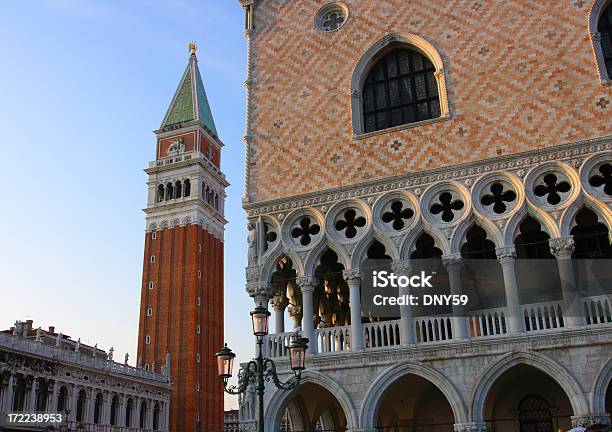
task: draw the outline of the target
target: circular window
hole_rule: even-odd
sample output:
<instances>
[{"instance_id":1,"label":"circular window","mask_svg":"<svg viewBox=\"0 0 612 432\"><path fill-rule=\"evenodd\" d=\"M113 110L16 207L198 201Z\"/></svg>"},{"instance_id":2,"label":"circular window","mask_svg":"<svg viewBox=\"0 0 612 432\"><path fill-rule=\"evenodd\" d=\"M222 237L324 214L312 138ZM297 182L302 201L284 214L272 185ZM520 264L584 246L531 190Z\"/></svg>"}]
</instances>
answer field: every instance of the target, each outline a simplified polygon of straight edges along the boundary
<instances>
[{"instance_id":1,"label":"circular window","mask_svg":"<svg viewBox=\"0 0 612 432\"><path fill-rule=\"evenodd\" d=\"M348 7L343 3L336 2L338 3L331 3L324 6L319 10L315 18L315 26L320 30L324 32L333 32L341 28L346 22L348 18Z\"/></svg>"}]
</instances>

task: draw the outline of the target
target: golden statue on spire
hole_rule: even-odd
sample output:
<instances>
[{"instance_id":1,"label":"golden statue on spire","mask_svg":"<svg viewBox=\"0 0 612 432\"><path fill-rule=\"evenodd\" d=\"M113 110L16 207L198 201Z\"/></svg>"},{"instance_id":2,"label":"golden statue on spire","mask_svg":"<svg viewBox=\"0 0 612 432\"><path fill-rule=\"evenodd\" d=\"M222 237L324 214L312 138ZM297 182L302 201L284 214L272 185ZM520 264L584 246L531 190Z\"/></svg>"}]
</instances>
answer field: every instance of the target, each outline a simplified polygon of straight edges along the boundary
<instances>
[{"instance_id":1,"label":"golden statue on spire","mask_svg":"<svg viewBox=\"0 0 612 432\"><path fill-rule=\"evenodd\" d=\"M192 54L190 55L195 55L197 48L196 43L193 41L192 40L189 44L189 52Z\"/></svg>"}]
</instances>

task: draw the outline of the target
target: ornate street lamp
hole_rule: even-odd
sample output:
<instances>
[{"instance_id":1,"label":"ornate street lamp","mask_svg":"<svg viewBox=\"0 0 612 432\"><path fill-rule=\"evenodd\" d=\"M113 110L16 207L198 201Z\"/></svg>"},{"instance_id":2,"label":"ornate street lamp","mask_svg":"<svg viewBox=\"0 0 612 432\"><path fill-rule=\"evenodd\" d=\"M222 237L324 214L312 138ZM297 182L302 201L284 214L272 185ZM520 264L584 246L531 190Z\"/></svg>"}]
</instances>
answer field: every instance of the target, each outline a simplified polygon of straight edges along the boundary
<instances>
[{"instance_id":1,"label":"ornate street lamp","mask_svg":"<svg viewBox=\"0 0 612 432\"><path fill-rule=\"evenodd\" d=\"M273 381L277 388L284 390L291 390L297 387L301 378L301 373L305 368L305 361L308 339L302 337L297 331L291 335L290 343L288 347L291 368L294 373L293 377L284 383L279 380L275 364L272 359L263 357L263 339L268 333L268 326L270 313L266 308L258 306L251 313L253 332L257 339L257 357L249 362L238 374L238 386L227 386L232 373L235 356L227 344L215 354L217 361L218 372L223 381L225 391L230 394L240 394L245 392L250 384L254 384L258 399L257 420L257 432L264 432L264 415L263 398L265 391L265 381Z\"/></svg>"}]
</instances>

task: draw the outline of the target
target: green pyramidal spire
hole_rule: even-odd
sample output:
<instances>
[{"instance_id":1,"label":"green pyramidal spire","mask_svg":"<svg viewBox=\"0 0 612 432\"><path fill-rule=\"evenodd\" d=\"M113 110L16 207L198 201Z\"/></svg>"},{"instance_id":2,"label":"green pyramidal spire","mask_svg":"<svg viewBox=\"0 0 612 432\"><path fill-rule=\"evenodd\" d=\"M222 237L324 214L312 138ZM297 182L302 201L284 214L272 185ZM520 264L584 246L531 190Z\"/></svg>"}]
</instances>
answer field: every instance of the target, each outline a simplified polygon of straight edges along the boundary
<instances>
[{"instance_id":1,"label":"green pyramidal spire","mask_svg":"<svg viewBox=\"0 0 612 432\"><path fill-rule=\"evenodd\" d=\"M216 137L218 137L212 114L197 63L197 59L195 54L196 48L194 43L190 43L190 49L191 55L186 69L168 110L161 125L161 129L173 125L195 121L199 121Z\"/></svg>"}]
</instances>

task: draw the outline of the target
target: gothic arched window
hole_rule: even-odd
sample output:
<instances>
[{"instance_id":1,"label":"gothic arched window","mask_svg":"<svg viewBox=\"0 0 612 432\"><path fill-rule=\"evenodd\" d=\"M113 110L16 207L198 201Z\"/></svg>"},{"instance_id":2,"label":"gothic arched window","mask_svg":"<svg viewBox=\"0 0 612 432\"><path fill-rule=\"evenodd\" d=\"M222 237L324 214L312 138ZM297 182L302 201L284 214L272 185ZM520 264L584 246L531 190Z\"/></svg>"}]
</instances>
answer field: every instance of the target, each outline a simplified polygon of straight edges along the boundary
<instances>
[{"instance_id":1,"label":"gothic arched window","mask_svg":"<svg viewBox=\"0 0 612 432\"><path fill-rule=\"evenodd\" d=\"M175 198L181 198L182 194L182 182L180 181L176 181L175 184Z\"/></svg>"},{"instance_id":2,"label":"gothic arched window","mask_svg":"<svg viewBox=\"0 0 612 432\"><path fill-rule=\"evenodd\" d=\"M375 64L369 73L363 86L363 111L365 132L370 132L419 121L440 117L440 103L438 91L438 85L435 75L436 69L429 59L417 51L404 48L397 48L387 54Z\"/></svg>"},{"instance_id":3,"label":"gothic arched window","mask_svg":"<svg viewBox=\"0 0 612 432\"><path fill-rule=\"evenodd\" d=\"M598 32L600 33L601 41L601 46L608 77L612 77L612 3L610 3L603 12L599 19L598 26Z\"/></svg>"},{"instance_id":4,"label":"gothic arched window","mask_svg":"<svg viewBox=\"0 0 612 432\"><path fill-rule=\"evenodd\" d=\"M186 197L190 196L190 192L191 186L190 181L191 180L187 179L185 180L184 181L184 194L183 192L184 197Z\"/></svg>"}]
</instances>

